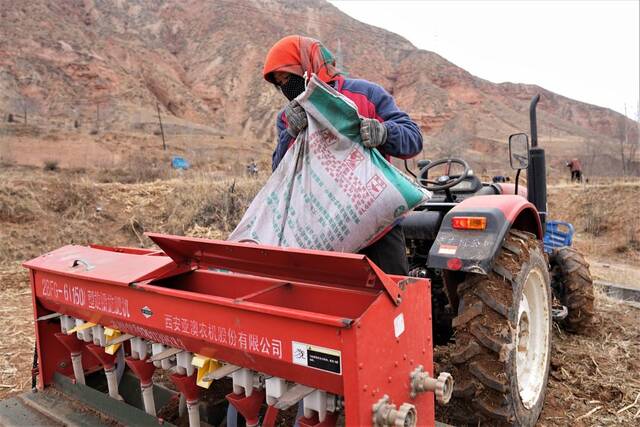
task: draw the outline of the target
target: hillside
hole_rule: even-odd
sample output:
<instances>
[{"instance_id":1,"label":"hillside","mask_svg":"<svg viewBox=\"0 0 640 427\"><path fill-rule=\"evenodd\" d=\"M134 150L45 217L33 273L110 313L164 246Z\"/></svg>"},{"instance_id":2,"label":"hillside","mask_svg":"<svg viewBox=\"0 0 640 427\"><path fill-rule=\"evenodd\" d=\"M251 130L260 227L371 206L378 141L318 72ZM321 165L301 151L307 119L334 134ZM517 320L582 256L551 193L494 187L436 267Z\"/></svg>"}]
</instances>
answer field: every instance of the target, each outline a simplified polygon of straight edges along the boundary
<instances>
[{"instance_id":1,"label":"hillside","mask_svg":"<svg viewBox=\"0 0 640 427\"><path fill-rule=\"evenodd\" d=\"M6 141L19 136L29 143L40 138L16 133L15 126L5 123L9 113L19 122L26 111L29 124L65 140L99 138L90 135L116 134L124 141L150 137L157 128L156 103L165 117L167 134L224 146L220 136L231 136L258 143L256 154L265 159L274 134L273 115L284 101L275 89L261 79L261 65L268 48L285 34L300 33L319 38L337 54L342 67L352 75L381 83L395 96L398 104L420 122L427 142L425 155L463 153L476 158L502 148L509 133L528 129L528 101L534 93L543 93L539 113L541 141L549 145L552 167L561 170L563 158L597 150L604 160L596 174L611 173L618 155L615 146L625 126L636 133L636 123L611 110L574 101L536 86L509 83L495 84L474 76L435 53L418 49L398 35L358 22L322 0L220 0L212 1L142 0L102 2L90 0L13 2L1 0L0 25L0 137ZM490 170L502 167L503 162L484 157L483 166Z\"/></svg>"}]
</instances>

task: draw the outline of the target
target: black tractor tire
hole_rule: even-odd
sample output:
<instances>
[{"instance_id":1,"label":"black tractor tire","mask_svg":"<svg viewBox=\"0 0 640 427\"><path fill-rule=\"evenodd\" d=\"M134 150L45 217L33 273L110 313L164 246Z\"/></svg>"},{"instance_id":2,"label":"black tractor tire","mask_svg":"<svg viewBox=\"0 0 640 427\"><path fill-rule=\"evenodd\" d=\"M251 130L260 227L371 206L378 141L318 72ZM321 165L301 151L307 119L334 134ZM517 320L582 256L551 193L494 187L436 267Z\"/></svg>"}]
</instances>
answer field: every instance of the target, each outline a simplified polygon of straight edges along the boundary
<instances>
[{"instance_id":1,"label":"black tractor tire","mask_svg":"<svg viewBox=\"0 0 640 427\"><path fill-rule=\"evenodd\" d=\"M554 250L550 257L552 288L556 297L568 310L567 316L560 324L565 330L575 333L585 333L590 329L594 316L594 288L589 269L589 265L580 252L571 247L563 247Z\"/></svg>"},{"instance_id":2,"label":"black tractor tire","mask_svg":"<svg viewBox=\"0 0 640 427\"><path fill-rule=\"evenodd\" d=\"M469 274L458 288L460 303L457 317L452 321L455 332L455 342L447 352L447 357L455 383L452 402L444 409L445 416L460 425L493 425L534 426L541 412L548 380L552 333L550 280L547 263L539 240L532 234L512 229L505 239L502 247L495 260L493 270L487 275ZM529 354L526 349L535 341L544 354L538 361L539 371L533 386L531 396L525 402L520 391L516 357L521 354L516 346L522 346L524 354ZM527 317L519 312L530 304L523 297L525 288L531 292L532 286L539 301L539 312L531 311L532 325L536 316L538 324L531 327L532 337L537 333L537 339L529 337L529 322L521 320Z\"/></svg>"}]
</instances>

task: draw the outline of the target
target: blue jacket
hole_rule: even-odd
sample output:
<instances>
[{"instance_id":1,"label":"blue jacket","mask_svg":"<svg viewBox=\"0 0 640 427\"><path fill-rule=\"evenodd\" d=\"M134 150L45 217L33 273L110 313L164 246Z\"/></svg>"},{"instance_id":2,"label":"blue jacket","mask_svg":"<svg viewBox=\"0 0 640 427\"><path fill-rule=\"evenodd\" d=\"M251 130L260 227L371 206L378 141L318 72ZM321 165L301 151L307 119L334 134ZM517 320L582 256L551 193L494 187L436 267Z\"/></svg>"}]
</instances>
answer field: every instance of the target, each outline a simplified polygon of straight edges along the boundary
<instances>
[{"instance_id":1,"label":"blue jacket","mask_svg":"<svg viewBox=\"0 0 640 427\"><path fill-rule=\"evenodd\" d=\"M387 158L391 156L406 159L414 157L421 152L423 143L421 132L417 124L404 112L398 109L392 96L382 87L374 83L364 80L339 77L333 84L337 91L353 101L356 105L361 116L368 118L374 118L383 123L387 130L387 141L377 149ZM272 170L276 169L288 149L295 141L287 131L287 124L286 117L283 110L277 114L277 121L278 143L273 153L272 160Z\"/></svg>"}]
</instances>

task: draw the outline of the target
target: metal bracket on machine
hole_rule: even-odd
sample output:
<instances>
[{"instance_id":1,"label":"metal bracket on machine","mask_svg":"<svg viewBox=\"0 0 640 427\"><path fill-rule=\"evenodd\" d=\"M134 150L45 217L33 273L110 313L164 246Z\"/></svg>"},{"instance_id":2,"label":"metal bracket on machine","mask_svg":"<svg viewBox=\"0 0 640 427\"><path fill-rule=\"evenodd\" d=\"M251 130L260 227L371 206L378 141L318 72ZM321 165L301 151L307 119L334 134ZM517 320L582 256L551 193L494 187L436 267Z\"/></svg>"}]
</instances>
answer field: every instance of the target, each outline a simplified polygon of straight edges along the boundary
<instances>
[{"instance_id":1,"label":"metal bracket on machine","mask_svg":"<svg viewBox=\"0 0 640 427\"><path fill-rule=\"evenodd\" d=\"M202 381L208 382L209 381L218 380L227 376L238 370L242 369L242 367L231 364L226 364L221 367L215 370L208 373L202 377Z\"/></svg>"},{"instance_id":2,"label":"metal bracket on machine","mask_svg":"<svg viewBox=\"0 0 640 427\"><path fill-rule=\"evenodd\" d=\"M305 397L313 392L317 389L300 384L296 384L288 390L279 398L277 402L274 406L280 410L285 410L296 404Z\"/></svg>"},{"instance_id":3,"label":"metal bracket on machine","mask_svg":"<svg viewBox=\"0 0 640 427\"><path fill-rule=\"evenodd\" d=\"M63 315L60 313L55 312L50 314L41 316L36 319L36 321L40 322L41 321L51 320L59 317Z\"/></svg>"},{"instance_id":4,"label":"metal bracket on machine","mask_svg":"<svg viewBox=\"0 0 640 427\"><path fill-rule=\"evenodd\" d=\"M401 290L397 283L387 276L382 270L369 260L367 259L369 265L373 270L377 276L388 295L395 305L399 305L402 301L402 294L403 290Z\"/></svg>"},{"instance_id":5,"label":"metal bracket on machine","mask_svg":"<svg viewBox=\"0 0 640 427\"><path fill-rule=\"evenodd\" d=\"M154 355L147 360L148 363L150 363L163 360L171 357L174 356L183 351L182 349L169 347L161 352Z\"/></svg>"}]
</instances>

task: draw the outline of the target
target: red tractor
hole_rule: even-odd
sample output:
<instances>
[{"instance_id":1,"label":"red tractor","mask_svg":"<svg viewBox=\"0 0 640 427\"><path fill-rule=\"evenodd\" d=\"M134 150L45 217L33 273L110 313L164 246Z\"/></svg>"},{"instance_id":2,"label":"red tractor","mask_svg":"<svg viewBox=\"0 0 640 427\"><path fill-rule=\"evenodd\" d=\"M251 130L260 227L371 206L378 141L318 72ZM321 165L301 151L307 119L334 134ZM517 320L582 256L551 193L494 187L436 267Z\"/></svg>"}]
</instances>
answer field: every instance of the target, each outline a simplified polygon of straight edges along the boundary
<instances>
[{"instance_id":1,"label":"red tractor","mask_svg":"<svg viewBox=\"0 0 640 427\"><path fill-rule=\"evenodd\" d=\"M530 105L531 148L527 134L521 133L509 136L510 165L516 172L515 184L481 183L465 161L453 158L418 162L420 170L416 178L421 185L434 193L433 198L406 218L403 224L412 276L426 277L432 280L433 333L436 344L441 345L440 369L446 368L455 377L454 400L446 409L449 418L458 423L486 423L526 426L534 425L541 413L549 371L553 319L559 321L571 331L579 331L588 326L593 315L593 287L587 264L580 253L569 247L554 250L549 258L542 249L547 211L545 153L537 144L536 106L540 98L536 95ZM527 169L527 188L519 187L518 178L523 169ZM431 176L438 167L446 169L437 179Z\"/></svg>"}]
</instances>

